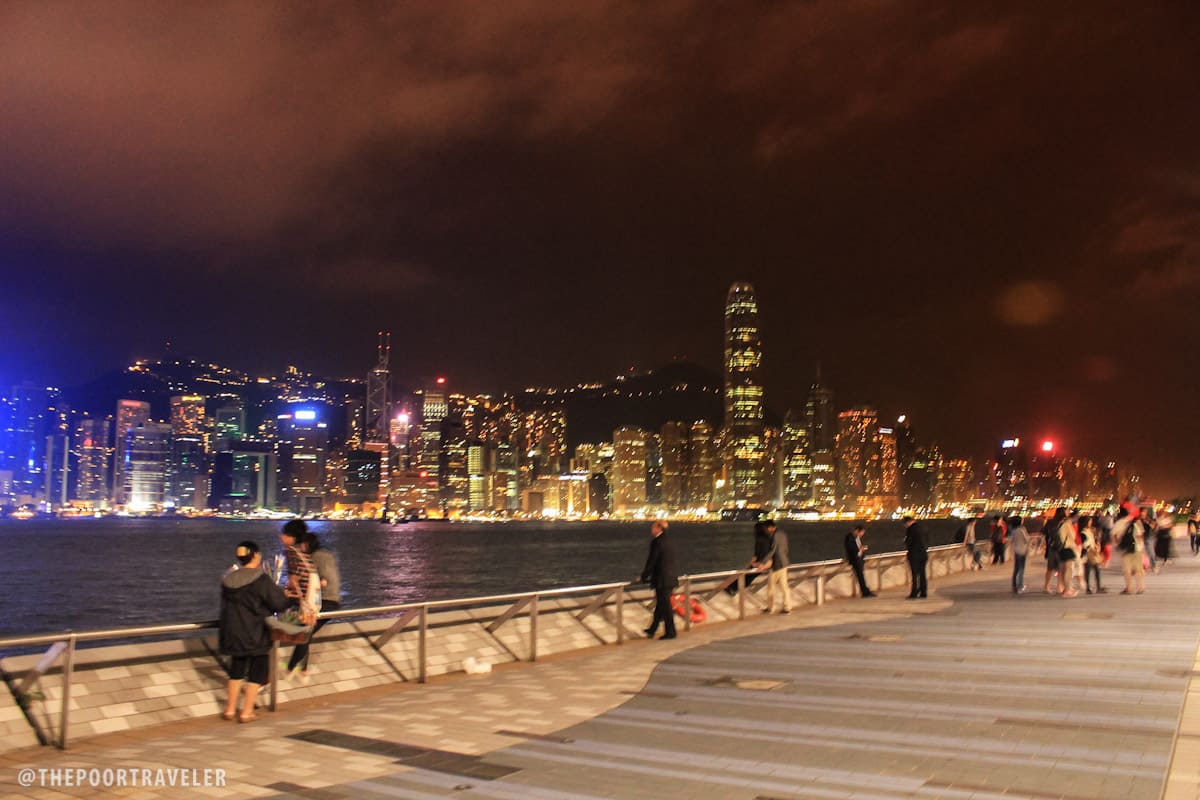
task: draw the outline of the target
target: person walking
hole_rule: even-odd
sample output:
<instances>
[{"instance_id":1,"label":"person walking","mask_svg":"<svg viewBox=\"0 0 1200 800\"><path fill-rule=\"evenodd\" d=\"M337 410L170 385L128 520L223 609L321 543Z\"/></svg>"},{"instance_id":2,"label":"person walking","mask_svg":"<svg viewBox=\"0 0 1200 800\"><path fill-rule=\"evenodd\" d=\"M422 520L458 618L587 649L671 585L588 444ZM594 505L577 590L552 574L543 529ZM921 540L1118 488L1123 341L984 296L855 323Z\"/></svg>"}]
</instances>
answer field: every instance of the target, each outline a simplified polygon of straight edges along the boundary
<instances>
[{"instance_id":1,"label":"person walking","mask_svg":"<svg viewBox=\"0 0 1200 800\"><path fill-rule=\"evenodd\" d=\"M1159 571L1155 555L1156 518L1151 508L1141 508L1140 515L1142 546L1142 550L1145 561L1144 568L1155 574Z\"/></svg>"},{"instance_id":2,"label":"person walking","mask_svg":"<svg viewBox=\"0 0 1200 800\"><path fill-rule=\"evenodd\" d=\"M768 613L774 613L776 592L782 594L782 605L781 614L791 614L792 602L791 588L788 582L788 573L789 559L787 534L776 527L775 521L766 521L766 530L770 537L771 546L762 563L769 569L768 584Z\"/></svg>"},{"instance_id":3,"label":"person walking","mask_svg":"<svg viewBox=\"0 0 1200 800\"><path fill-rule=\"evenodd\" d=\"M866 529L864 525L856 524L846 536L844 540L844 547L847 561L853 570L859 586L861 597L868 598L877 596L869 588L866 581L864 571L864 557L868 547L861 542Z\"/></svg>"},{"instance_id":4,"label":"person walking","mask_svg":"<svg viewBox=\"0 0 1200 800\"><path fill-rule=\"evenodd\" d=\"M919 599L928 597L927 576L927 540L922 526L913 517L909 516L902 519L905 526L905 544L906 556L912 576L912 586L907 599Z\"/></svg>"},{"instance_id":5,"label":"person walking","mask_svg":"<svg viewBox=\"0 0 1200 800\"><path fill-rule=\"evenodd\" d=\"M656 520L651 525L651 538L647 559L640 578L641 582L650 583L655 593L655 606L651 625L644 631L648 638L654 638L660 622L664 625L663 639L676 639L676 630L673 612L670 601L671 590L678 586L678 564L674 542L667 533L668 525L666 521Z\"/></svg>"},{"instance_id":6,"label":"person walking","mask_svg":"<svg viewBox=\"0 0 1200 800\"><path fill-rule=\"evenodd\" d=\"M310 558L321 587L321 611L337 611L340 607L340 573L335 555L329 550L321 546L318 535L310 531L305 533L304 537L300 544L301 551ZM296 677L302 685L309 682L309 642L295 646L287 667L287 678ZM322 618L317 620L309 640L327 623L327 619Z\"/></svg>"},{"instance_id":7,"label":"person walking","mask_svg":"<svg viewBox=\"0 0 1200 800\"><path fill-rule=\"evenodd\" d=\"M1021 594L1025 592L1026 588L1024 583L1025 569L1030 543L1029 534L1024 526L1022 516L1013 516L1010 521L1009 540L1013 558L1012 590L1014 594Z\"/></svg>"},{"instance_id":8,"label":"person walking","mask_svg":"<svg viewBox=\"0 0 1200 800\"><path fill-rule=\"evenodd\" d=\"M235 550L238 566L222 577L218 643L220 653L230 657L227 673L227 702L222 717L227 720L237 719L244 723L256 720L255 703L261 687L269 681L269 659L272 643L266 620L272 614L285 610L291 604L284 592L262 569L262 555L256 543L248 540L240 543ZM238 711L239 694L242 698L240 715Z\"/></svg>"},{"instance_id":9,"label":"person walking","mask_svg":"<svg viewBox=\"0 0 1200 800\"><path fill-rule=\"evenodd\" d=\"M1200 555L1200 512L1189 517L1187 525L1188 533L1192 552L1194 556Z\"/></svg>"}]
</instances>

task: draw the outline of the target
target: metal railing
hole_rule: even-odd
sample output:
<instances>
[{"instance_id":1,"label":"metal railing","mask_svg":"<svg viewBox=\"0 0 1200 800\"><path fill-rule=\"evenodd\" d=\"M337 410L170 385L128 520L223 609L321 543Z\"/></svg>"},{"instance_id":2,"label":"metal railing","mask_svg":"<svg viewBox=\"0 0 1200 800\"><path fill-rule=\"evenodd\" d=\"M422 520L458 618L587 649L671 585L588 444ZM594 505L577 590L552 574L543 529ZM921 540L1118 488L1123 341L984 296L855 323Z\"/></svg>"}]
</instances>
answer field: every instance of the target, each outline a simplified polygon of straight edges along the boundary
<instances>
[{"instance_id":1,"label":"metal railing","mask_svg":"<svg viewBox=\"0 0 1200 800\"><path fill-rule=\"evenodd\" d=\"M539 604L541 600L596 595L572 615L579 622L611 606L617 646L623 644L628 636L638 636L625 628L625 601L641 602L633 588L646 584L620 582L528 592L410 603L322 612L318 618L331 621L395 617L392 623L373 639L368 633L359 632L386 661L382 648L415 621L417 638L417 682L426 683L428 676L427 642L431 612L509 605L484 625L489 635L523 613L529 617L528 661L537 662ZM50 645L38 663L9 686L42 744L53 744L63 750L67 746L72 677L75 667L77 644L88 642L105 642L216 630L217 620L167 625L133 627L0 638L0 651ZM698 591L706 604L722 592L733 586L738 620L745 620L747 601L766 607L759 596L767 581L750 586L746 576L761 574L759 569L739 569L680 576L678 593L683 594L683 629L690 632L693 625L692 602ZM38 725L29 706L31 689L60 662L63 676L58 734L54 742ZM826 603L828 581L851 570L847 561L836 559L788 566L789 592L808 580L813 582L813 605L822 606ZM875 578L876 590L881 589L886 571L907 563L904 552L893 552L866 557L865 567ZM279 642L271 643L268 709L277 709ZM961 543L929 548L930 563L968 558Z\"/></svg>"}]
</instances>

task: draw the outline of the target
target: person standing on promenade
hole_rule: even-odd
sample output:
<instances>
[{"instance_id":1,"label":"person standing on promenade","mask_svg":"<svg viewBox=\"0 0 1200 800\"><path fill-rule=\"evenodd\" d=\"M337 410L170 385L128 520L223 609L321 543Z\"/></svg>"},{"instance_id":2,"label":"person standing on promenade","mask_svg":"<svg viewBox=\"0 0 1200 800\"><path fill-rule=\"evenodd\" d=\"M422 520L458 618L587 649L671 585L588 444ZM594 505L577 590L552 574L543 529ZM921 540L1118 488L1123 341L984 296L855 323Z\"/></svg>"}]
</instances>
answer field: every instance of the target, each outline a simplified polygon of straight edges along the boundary
<instances>
[{"instance_id":1,"label":"person standing on promenade","mask_svg":"<svg viewBox=\"0 0 1200 800\"><path fill-rule=\"evenodd\" d=\"M1090 516L1085 519L1080 531L1080 535L1082 539L1085 585L1087 594L1107 592L1101 585L1101 565L1104 559L1102 546L1100 542L1101 530L1096 526L1095 517ZM1092 587L1092 577L1095 578L1095 591Z\"/></svg>"},{"instance_id":2,"label":"person standing on promenade","mask_svg":"<svg viewBox=\"0 0 1200 800\"><path fill-rule=\"evenodd\" d=\"M787 534L778 528L773 521L765 521L765 528L770 537L771 546L763 561L765 566L769 569L768 582L768 613L774 613L776 591L782 594L782 607L781 614L790 614L792 609L792 599L788 576L789 559Z\"/></svg>"},{"instance_id":3,"label":"person standing on promenade","mask_svg":"<svg viewBox=\"0 0 1200 800\"><path fill-rule=\"evenodd\" d=\"M927 581L927 540L922 527L912 516L904 517L906 556L912 576L912 586L908 599L926 598L928 594Z\"/></svg>"},{"instance_id":4,"label":"person standing on promenade","mask_svg":"<svg viewBox=\"0 0 1200 800\"><path fill-rule=\"evenodd\" d=\"M864 557L868 547L862 543L862 538L865 533L866 527L857 523L846 536L844 542L844 547L847 561L853 570L859 586L861 597L866 598L874 597L875 593L870 590L865 579L864 568Z\"/></svg>"},{"instance_id":5,"label":"person standing on promenade","mask_svg":"<svg viewBox=\"0 0 1200 800\"><path fill-rule=\"evenodd\" d=\"M1145 569L1143 559L1144 543L1142 525L1136 512L1122 507L1113 530L1113 535L1117 549L1121 555L1125 586L1121 594L1143 593Z\"/></svg>"},{"instance_id":6,"label":"person standing on promenade","mask_svg":"<svg viewBox=\"0 0 1200 800\"><path fill-rule=\"evenodd\" d=\"M227 720L238 719L241 723L256 720L255 703L260 687L269 681L269 658L272 642L265 620L270 616L289 607L290 603L284 592L262 569L262 555L254 541L243 541L236 548L236 556L240 567L225 574L221 582L221 601L219 621L219 652L230 657L228 669L227 702L222 717ZM244 692L240 715L238 711L238 698Z\"/></svg>"},{"instance_id":7,"label":"person standing on promenade","mask_svg":"<svg viewBox=\"0 0 1200 800\"><path fill-rule=\"evenodd\" d=\"M1190 542L1193 556L1200 555L1200 512L1189 517L1187 525Z\"/></svg>"},{"instance_id":8,"label":"person standing on promenade","mask_svg":"<svg viewBox=\"0 0 1200 800\"><path fill-rule=\"evenodd\" d=\"M1079 552L1077 540L1077 527L1078 511L1072 510L1062 521L1057 529L1059 572L1058 588L1061 598L1071 598L1077 596L1079 591L1075 588L1076 570L1079 561Z\"/></svg>"},{"instance_id":9,"label":"person standing on promenade","mask_svg":"<svg viewBox=\"0 0 1200 800\"><path fill-rule=\"evenodd\" d=\"M1172 535L1176 516L1165 509L1156 518L1155 537L1155 556L1160 567L1165 566L1172 556Z\"/></svg>"},{"instance_id":10,"label":"person standing on promenade","mask_svg":"<svg viewBox=\"0 0 1200 800\"><path fill-rule=\"evenodd\" d=\"M1103 513L1095 517L1095 524L1098 531L1097 539L1101 556L1100 567L1105 569L1111 561L1113 545L1113 530L1114 520L1107 506Z\"/></svg>"},{"instance_id":11,"label":"person standing on promenade","mask_svg":"<svg viewBox=\"0 0 1200 800\"><path fill-rule=\"evenodd\" d=\"M651 584L655 592L655 605L652 623L645 631L646 636L653 639L661 621L664 626L664 633L661 639L676 639L674 615L670 601L671 590L678 586L678 562L673 540L667 533L668 523L657 519L651 526L652 538L650 542L648 555L640 580Z\"/></svg>"},{"instance_id":12,"label":"person standing on promenade","mask_svg":"<svg viewBox=\"0 0 1200 800\"><path fill-rule=\"evenodd\" d=\"M321 586L321 607L323 611L334 611L340 609L340 574L335 556L330 550L321 547L319 539L314 532L306 532L300 546L302 552L310 558ZM309 644L305 643L295 647L289 661L287 677L296 676L302 684L308 684ZM329 621L325 619L318 619L309 640Z\"/></svg>"},{"instance_id":13,"label":"person standing on promenade","mask_svg":"<svg viewBox=\"0 0 1200 800\"><path fill-rule=\"evenodd\" d=\"M1014 594L1021 594L1025 592L1024 578L1026 562L1029 548L1029 535L1023 524L1023 519L1019 516L1013 516L1010 521L1010 530L1009 537L1013 558L1012 590Z\"/></svg>"},{"instance_id":14,"label":"person standing on promenade","mask_svg":"<svg viewBox=\"0 0 1200 800\"><path fill-rule=\"evenodd\" d=\"M756 571L737 577L743 587L749 587L766 568L766 559L771 547L771 537L767 530L767 522L760 520L754 524L754 536L753 555L745 568ZM738 588L738 582L736 581L726 588L726 592L732 596L737 594Z\"/></svg>"},{"instance_id":15,"label":"person standing on promenade","mask_svg":"<svg viewBox=\"0 0 1200 800\"><path fill-rule=\"evenodd\" d=\"M1051 518L1045 524L1043 530L1043 551L1046 561L1046 571L1043 591L1047 594L1055 594L1052 583L1058 576L1060 569L1059 550L1061 543L1059 535L1059 529L1066 516L1066 507L1058 507Z\"/></svg>"},{"instance_id":16,"label":"person standing on promenade","mask_svg":"<svg viewBox=\"0 0 1200 800\"><path fill-rule=\"evenodd\" d=\"M1140 514L1141 529L1142 533L1143 555L1147 563L1143 566L1153 573L1158 573L1158 567L1155 556L1155 540L1156 518L1151 508L1141 508Z\"/></svg>"},{"instance_id":17,"label":"person standing on promenade","mask_svg":"<svg viewBox=\"0 0 1200 800\"><path fill-rule=\"evenodd\" d=\"M1006 559L1007 528L1000 514L996 514L993 518L991 524L991 532L990 536L993 551L992 556L992 564L1001 563L1005 563Z\"/></svg>"},{"instance_id":18,"label":"person standing on promenade","mask_svg":"<svg viewBox=\"0 0 1200 800\"><path fill-rule=\"evenodd\" d=\"M977 535L977 523L985 517L983 511L977 511L972 519L968 520L955 537L962 542L970 560L969 570L983 569L980 555L976 549Z\"/></svg>"}]
</instances>

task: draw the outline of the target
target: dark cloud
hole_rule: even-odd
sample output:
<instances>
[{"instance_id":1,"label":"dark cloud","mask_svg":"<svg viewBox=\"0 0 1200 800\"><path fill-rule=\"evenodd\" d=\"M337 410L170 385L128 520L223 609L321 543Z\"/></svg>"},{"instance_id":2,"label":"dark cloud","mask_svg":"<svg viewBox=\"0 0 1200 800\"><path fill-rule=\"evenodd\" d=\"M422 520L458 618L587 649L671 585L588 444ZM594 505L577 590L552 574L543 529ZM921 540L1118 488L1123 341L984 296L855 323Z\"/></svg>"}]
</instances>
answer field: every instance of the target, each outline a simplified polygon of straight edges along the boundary
<instances>
[{"instance_id":1,"label":"dark cloud","mask_svg":"<svg viewBox=\"0 0 1200 800\"><path fill-rule=\"evenodd\" d=\"M1136 460L1162 487L1194 489L1197 473L1183 454L1200 444L1200 423L1181 410L1200 384L1190 310L1199 297L1200 180L1194 76L1200 73L1198 12L1189 3L1044 5L867 0L756 4L678 0L646 4L517 0L503 3L5 3L0 12L0 264L6 279L0 328L10 344L0 371L67 380L172 342L196 354L263 371L287 362L341 374L364 371L379 327L395 331L396 362L412 375L452 372L461 385L492 389L599 377L683 355L718 366L723 293L732 280L752 280L763 299L769 401L781 410L800 403L817 359L842 400L903 410L950 451L986 452L1001 435L1052 431L1078 451ZM1129 398L1113 389L1137 372L1145 389Z\"/></svg>"}]
</instances>

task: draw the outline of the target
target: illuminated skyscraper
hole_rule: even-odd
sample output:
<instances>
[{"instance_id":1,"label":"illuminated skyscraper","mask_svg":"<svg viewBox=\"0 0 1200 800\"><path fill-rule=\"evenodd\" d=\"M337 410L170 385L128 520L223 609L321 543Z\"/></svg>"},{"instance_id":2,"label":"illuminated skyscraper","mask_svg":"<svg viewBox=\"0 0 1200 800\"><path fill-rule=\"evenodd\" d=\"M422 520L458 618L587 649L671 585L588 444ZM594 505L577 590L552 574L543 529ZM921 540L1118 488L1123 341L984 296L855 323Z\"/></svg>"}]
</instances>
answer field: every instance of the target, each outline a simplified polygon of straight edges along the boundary
<instances>
[{"instance_id":1,"label":"illuminated skyscraper","mask_svg":"<svg viewBox=\"0 0 1200 800\"><path fill-rule=\"evenodd\" d=\"M389 395L390 383L389 361L390 357L390 333L380 331L378 335L377 350L377 364L369 371L367 379L367 391L365 435L367 441L378 442L389 442L390 429L390 399Z\"/></svg>"},{"instance_id":2,"label":"illuminated skyscraper","mask_svg":"<svg viewBox=\"0 0 1200 800\"><path fill-rule=\"evenodd\" d=\"M447 415L449 408L445 390L445 378L439 378L434 385L427 387L419 393L422 410L419 439L419 451L417 455L417 468L435 484L439 483L442 442L442 422ZM437 497L429 498L429 502L437 504Z\"/></svg>"},{"instance_id":3,"label":"illuminated skyscraper","mask_svg":"<svg viewBox=\"0 0 1200 800\"><path fill-rule=\"evenodd\" d=\"M686 504L689 509L712 509L714 483L719 467L719 460L712 426L707 421L699 420L691 425L688 434L688 459L686 493Z\"/></svg>"},{"instance_id":4,"label":"illuminated skyscraper","mask_svg":"<svg viewBox=\"0 0 1200 800\"><path fill-rule=\"evenodd\" d=\"M663 425L660 434L661 478L662 503L671 511L684 508L687 446L687 428L683 422L668 422Z\"/></svg>"},{"instance_id":5,"label":"illuminated skyscraper","mask_svg":"<svg viewBox=\"0 0 1200 800\"><path fill-rule=\"evenodd\" d=\"M277 421L279 438L276 444L278 472L278 501L281 506L298 514L322 511L324 503L325 464L328 453L328 426L316 409L305 407L296 407L289 413L279 415Z\"/></svg>"},{"instance_id":6,"label":"illuminated skyscraper","mask_svg":"<svg viewBox=\"0 0 1200 800\"><path fill-rule=\"evenodd\" d=\"M107 504L108 494L107 468L110 449L108 444L111 424L111 419L82 418L79 422L75 430L76 478L75 498L94 508L101 508Z\"/></svg>"},{"instance_id":7,"label":"illuminated skyscraper","mask_svg":"<svg viewBox=\"0 0 1200 800\"><path fill-rule=\"evenodd\" d=\"M168 465L166 497L166 504L175 507L204 508L209 494L208 476L207 439L205 428L205 397L197 395L180 395L171 397L170 404L172 435Z\"/></svg>"},{"instance_id":8,"label":"illuminated skyscraper","mask_svg":"<svg viewBox=\"0 0 1200 800\"><path fill-rule=\"evenodd\" d=\"M128 489L126 507L133 511L150 511L162 509L166 502L167 471L172 430L169 424L147 422L131 429L125 438L126 446L126 481Z\"/></svg>"},{"instance_id":9,"label":"illuminated skyscraper","mask_svg":"<svg viewBox=\"0 0 1200 800\"><path fill-rule=\"evenodd\" d=\"M728 497L737 505L761 505L767 500L764 484L764 470L766 451L763 435L763 389L761 379L762 343L758 322L758 310L753 287L748 283L734 283L729 291L725 308L725 391L724 416L726 448L725 453L726 471L730 484L727 488Z\"/></svg>"},{"instance_id":10,"label":"illuminated skyscraper","mask_svg":"<svg viewBox=\"0 0 1200 800\"><path fill-rule=\"evenodd\" d=\"M783 501L785 505L796 507L808 507L812 502L812 484L813 462L809 447L809 429L806 416L790 410L785 417L783 432Z\"/></svg>"},{"instance_id":11,"label":"illuminated skyscraper","mask_svg":"<svg viewBox=\"0 0 1200 800\"><path fill-rule=\"evenodd\" d=\"M837 431L833 408L833 392L821 384L820 367L818 363L816 379L812 385L806 404L805 414L809 433L810 448L813 453L833 450Z\"/></svg>"},{"instance_id":12,"label":"illuminated skyscraper","mask_svg":"<svg viewBox=\"0 0 1200 800\"><path fill-rule=\"evenodd\" d=\"M867 464L872 455L873 441L876 435L878 418L875 410L868 407L857 407L838 413L838 430L835 447L837 476L838 498L845 508L854 508L858 497L867 495Z\"/></svg>"},{"instance_id":13,"label":"illuminated skyscraper","mask_svg":"<svg viewBox=\"0 0 1200 800\"><path fill-rule=\"evenodd\" d=\"M113 505L124 506L130 500L130 469L131 463L129 447L131 435L134 429L149 422L151 412L149 403L130 399L120 399L117 403L114 427L115 442L114 447L113 487L111 494Z\"/></svg>"},{"instance_id":14,"label":"illuminated skyscraper","mask_svg":"<svg viewBox=\"0 0 1200 800\"><path fill-rule=\"evenodd\" d=\"M613 512L617 514L628 513L644 507L647 501L646 492L647 457L647 435L645 431L635 427L623 427L615 430L613 440L614 454L611 474L613 502Z\"/></svg>"}]
</instances>

